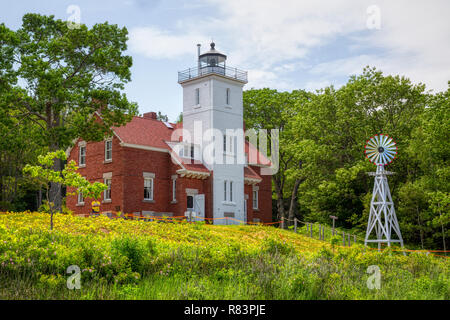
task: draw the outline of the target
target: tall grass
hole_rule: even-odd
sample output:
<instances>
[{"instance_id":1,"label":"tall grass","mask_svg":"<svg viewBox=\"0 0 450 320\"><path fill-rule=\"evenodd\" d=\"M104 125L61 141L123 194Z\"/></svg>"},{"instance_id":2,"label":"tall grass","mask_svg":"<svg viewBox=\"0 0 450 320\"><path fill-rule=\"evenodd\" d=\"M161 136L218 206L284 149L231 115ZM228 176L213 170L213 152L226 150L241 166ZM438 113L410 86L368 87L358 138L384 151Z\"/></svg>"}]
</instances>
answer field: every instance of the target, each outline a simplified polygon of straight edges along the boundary
<instances>
[{"instance_id":1,"label":"tall grass","mask_svg":"<svg viewBox=\"0 0 450 320\"><path fill-rule=\"evenodd\" d=\"M449 300L449 264L447 260L416 253L407 256L387 251L381 252L367 251L359 245L348 248L334 247L289 231L259 226L218 226L121 221L111 221L106 218L88 219L57 215L55 221L56 230L47 231L47 218L44 214L25 213L0 215L0 299L444 299ZM67 277L66 270L69 265L78 265L81 270L81 290L69 290L66 285ZM373 265L379 266L381 274L381 289L368 289L367 282L369 276L366 269Z\"/></svg>"}]
</instances>

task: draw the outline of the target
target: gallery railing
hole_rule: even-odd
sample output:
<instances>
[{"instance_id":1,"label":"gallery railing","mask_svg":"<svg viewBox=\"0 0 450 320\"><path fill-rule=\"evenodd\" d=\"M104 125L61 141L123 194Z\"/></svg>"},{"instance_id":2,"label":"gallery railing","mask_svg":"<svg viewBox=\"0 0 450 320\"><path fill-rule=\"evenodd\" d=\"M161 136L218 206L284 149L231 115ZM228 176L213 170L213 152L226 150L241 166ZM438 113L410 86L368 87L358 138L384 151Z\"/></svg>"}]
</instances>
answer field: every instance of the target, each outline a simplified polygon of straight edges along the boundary
<instances>
[{"instance_id":1,"label":"gallery railing","mask_svg":"<svg viewBox=\"0 0 450 320\"><path fill-rule=\"evenodd\" d=\"M210 74L215 74L219 75L244 82L248 82L247 71L240 70L236 68L231 67L219 66L206 66L198 68L191 68L178 72L178 82L183 82L192 79Z\"/></svg>"}]
</instances>

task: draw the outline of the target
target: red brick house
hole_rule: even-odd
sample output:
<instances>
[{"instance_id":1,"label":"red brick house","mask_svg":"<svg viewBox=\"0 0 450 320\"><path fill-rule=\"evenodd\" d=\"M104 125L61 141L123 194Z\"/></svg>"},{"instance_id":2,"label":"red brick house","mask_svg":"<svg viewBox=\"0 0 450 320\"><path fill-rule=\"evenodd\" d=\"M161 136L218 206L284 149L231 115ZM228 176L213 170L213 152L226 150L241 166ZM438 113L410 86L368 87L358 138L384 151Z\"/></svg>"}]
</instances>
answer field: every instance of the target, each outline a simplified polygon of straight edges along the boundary
<instances>
[{"instance_id":1,"label":"red brick house","mask_svg":"<svg viewBox=\"0 0 450 320\"><path fill-rule=\"evenodd\" d=\"M147 113L140 117L134 117L127 125L117 128L112 128L114 136L101 142L86 142L78 139L68 151L68 160L75 160L80 168L79 173L91 182L97 181L103 182L110 187L102 194L100 212L106 213L121 212L144 216L185 216L187 212L194 212L198 220L209 220L216 224L230 224L245 220L249 222L272 222L272 198L271 175L261 175L261 169L268 166L268 160L250 144L242 139L246 156L251 152L257 152L257 161L241 164L207 164L202 157L202 148L193 140L183 135L176 134L183 126L194 132L192 128L195 121L201 121L205 127L219 127L224 133L230 125L233 130L243 128L242 87L246 82L246 78L230 76L216 65L211 69L198 69L196 75L187 79L179 75L179 83L183 86L184 94L183 124L172 124L157 120L154 112ZM76 214L91 214L91 199L83 199L82 195L70 195L66 201L67 207ZM225 134L223 138L223 146L226 157L235 157L234 152L239 153L239 145L234 138ZM211 50L198 58L206 61L218 53L212 45ZM227 104L223 107L221 102L214 101L218 97L224 97Z\"/></svg>"},{"instance_id":2,"label":"red brick house","mask_svg":"<svg viewBox=\"0 0 450 320\"><path fill-rule=\"evenodd\" d=\"M166 123L156 120L156 113L148 113L141 117L134 117L132 121L125 126L118 128L114 128L114 134L112 138L101 142L85 142L79 139L69 151L68 161L75 160L79 167L79 173L91 182L97 181L107 183L111 189L102 194L100 211L104 213L120 212L144 215L151 215L184 216L186 211L193 210L191 197L196 194L205 194L205 219L213 218L212 209L212 177L213 173L202 164L188 163L174 163L171 159L171 149L165 141L170 141L173 130L179 126L171 124L174 129L169 128ZM271 176L260 176L261 164L249 165L244 168L247 221L252 222L270 222L272 218L272 203ZM70 195L67 199L67 207L76 214L90 214L92 210L91 205L92 199L83 199L82 196ZM246 143L247 151L250 146Z\"/></svg>"}]
</instances>

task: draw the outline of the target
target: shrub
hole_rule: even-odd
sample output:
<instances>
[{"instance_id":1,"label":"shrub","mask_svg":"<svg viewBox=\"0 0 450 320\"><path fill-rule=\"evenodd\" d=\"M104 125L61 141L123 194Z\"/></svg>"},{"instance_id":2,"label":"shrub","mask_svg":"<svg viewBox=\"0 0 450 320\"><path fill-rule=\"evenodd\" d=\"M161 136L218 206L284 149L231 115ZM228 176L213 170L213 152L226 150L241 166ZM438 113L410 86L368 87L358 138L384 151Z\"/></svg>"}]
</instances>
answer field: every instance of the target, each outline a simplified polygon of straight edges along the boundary
<instances>
[{"instance_id":1,"label":"shrub","mask_svg":"<svg viewBox=\"0 0 450 320\"><path fill-rule=\"evenodd\" d=\"M149 262L152 255L156 253L154 241L150 240L140 240L136 238L125 236L113 240L112 244L113 253L117 255L121 255L127 258L130 267L133 272L137 272L142 273Z\"/></svg>"}]
</instances>

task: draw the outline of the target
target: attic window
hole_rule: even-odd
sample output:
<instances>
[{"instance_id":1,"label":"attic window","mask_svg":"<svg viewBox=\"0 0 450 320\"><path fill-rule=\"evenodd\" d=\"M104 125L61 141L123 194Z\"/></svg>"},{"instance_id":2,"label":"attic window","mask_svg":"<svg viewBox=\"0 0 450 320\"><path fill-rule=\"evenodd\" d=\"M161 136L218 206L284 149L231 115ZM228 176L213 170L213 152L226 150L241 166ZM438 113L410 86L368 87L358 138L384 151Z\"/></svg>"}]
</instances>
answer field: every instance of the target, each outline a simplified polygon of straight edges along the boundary
<instances>
[{"instance_id":1,"label":"attic window","mask_svg":"<svg viewBox=\"0 0 450 320\"><path fill-rule=\"evenodd\" d=\"M194 145L190 144L185 144L181 150L180 151L180 157L187 158L195 159L194 158Z\"/></svg>"}]
</instances>

